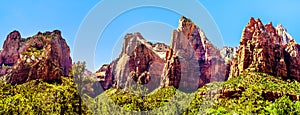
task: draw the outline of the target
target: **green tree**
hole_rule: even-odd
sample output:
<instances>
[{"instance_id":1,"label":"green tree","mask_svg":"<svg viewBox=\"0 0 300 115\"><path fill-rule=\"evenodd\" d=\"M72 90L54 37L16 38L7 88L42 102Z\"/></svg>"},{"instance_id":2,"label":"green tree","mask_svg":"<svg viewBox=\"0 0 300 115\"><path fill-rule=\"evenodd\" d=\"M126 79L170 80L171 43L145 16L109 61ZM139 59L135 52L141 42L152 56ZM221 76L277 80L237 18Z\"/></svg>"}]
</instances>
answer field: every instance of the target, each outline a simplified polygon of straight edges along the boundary
<instances>
[{"instance_id":1,"label":"green tree","mask_svg":"<svg viewBox=\"0 0 300 115\"><path fill-rule=\"evenodd\" d=\"M77 63L73 64L72 69L71 76L73 76L74 81L77 85L77 88L79 92L80 96L83 96L83 89L85 85L85 84L90 83L90 81L84 74L86 70L86 66L85 64L87 63L78 61ZM79 97L79 104L80 108L79 112L81 115L82 111L82 99L83 98Z\"/></svg>"}]
</instances>

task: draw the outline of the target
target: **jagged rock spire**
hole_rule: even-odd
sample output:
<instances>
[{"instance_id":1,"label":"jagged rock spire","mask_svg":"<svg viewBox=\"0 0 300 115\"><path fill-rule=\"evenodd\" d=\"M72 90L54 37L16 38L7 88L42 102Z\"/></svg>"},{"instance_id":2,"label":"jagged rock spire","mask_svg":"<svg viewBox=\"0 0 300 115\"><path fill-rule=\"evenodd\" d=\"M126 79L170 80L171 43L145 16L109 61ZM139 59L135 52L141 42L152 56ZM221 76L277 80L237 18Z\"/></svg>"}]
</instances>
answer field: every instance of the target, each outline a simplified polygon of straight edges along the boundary
<instances>
[{"instance_id":1,"label":"jagged rock spire","mask_svg":"<svg viewBox=\"0 0 300 115\"><path fill-rule=\"evenodd\" d=\"M249 22L243 31L241 39L239 48L236 56L230 69L230 78L243 74L243 73L252 71L269 73L275 75L281 76L287 78L294 78L300 81L300 63L299 59L300 59L297 46L292 36L288 33L287 33L286 29L279 25L275 28L273 26L271 22L269 24L263 25L260 19L255 20L252 16Z\"/></svg>"}]
</instances>

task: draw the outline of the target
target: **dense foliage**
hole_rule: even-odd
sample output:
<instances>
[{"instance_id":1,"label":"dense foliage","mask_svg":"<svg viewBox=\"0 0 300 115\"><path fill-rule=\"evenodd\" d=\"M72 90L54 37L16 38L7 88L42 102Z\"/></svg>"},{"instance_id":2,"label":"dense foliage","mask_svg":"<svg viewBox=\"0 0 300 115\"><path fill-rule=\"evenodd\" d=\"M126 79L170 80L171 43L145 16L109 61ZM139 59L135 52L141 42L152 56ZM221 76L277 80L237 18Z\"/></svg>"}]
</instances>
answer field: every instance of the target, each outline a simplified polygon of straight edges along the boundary
<instances>
[{"instance_id":1,"label":"dense foliage","mask_svg":"<svg viewBox=\"0 0 300 115\"><path fill-rule=\"evenodd\" d=\"M187 108L189 104L187 103L191 100L192 95L190 94L186 94L182 92L178 91L173 87L167 87L165 88L160 88L156 90L149 94L143 95L138 95L136 94L131 92L127 92L122 89L112 89L108 90L95 98L96 99L90 99L92 98L85 100L89 103L88 105L91 110L96 114L131 114L135 113L135 114L139 113L156 114L179 114L183 112L184 108Z\"/></svg>"},{"instance_id":2,"label":"dense foliage","mask_svg":"<svg viewBox=\"0 0 300 115\"><path fill-rule=\"evenodd\" d=\"M0 82L0 114L79 114L82 107L82 114L91 114L91 113L104 115L119 114L136 114L140 113L153 114L238 114L300 114L300 101L292 100L290 99L289 94L300 95L300 83L293 80L283 80L282 78L262 73L248 73L224 82L211 83L204 86L193 93L184 93L175 89L174 87L159 88L150 93L145 89L138 86L132 86L125 90L123 89L110 89L94 98L92 98L83 93L81 97L84 103L80 108L80 97L73 79L69 78L63 77L62 84L51 84L37 80L32 81L19 85L14 86ZM213 92L220 88L227 89L236 89L243 86L244 90L240 94L236 94L236 97L229 97L217 98L209 95ZM264 91L271 91L282 92L284 95L274 100L267 100L262 93ZM201 96L198 94L205 91L207 95Z\"/></svg>"},{"instance_id":3,"label":"dense foliage","mask_svg":"<svg viewBox=\"0 0 300 115\"><path fill-rule=\"evenodd\" d=\"M292 101L288 95L291 94L300 95L300 83L294 80L284 80L280 77L277 77L263 73L249 73L229 80L225 82L213 83L204 87L199 89L198 92L209 91L206 89L217 89L221 87L227 89L236 89L240 87L246 88L238 97L234 98L227 97L225 98L217 98L217 99L206 97L196 97L191 105L186 112L189 113L196 113L198 112L208 114L255 114L288 114L286 113L293 114L299 114L300 110L299 101ZM263 91L278 92L278 91L283 93L283 97L279 97L273 101L266 100L262 93ZM212 103L210 107L206 109L201 108L201 105L198 104L202 102L202 105L208 105L205 103ZM203 100L207 100L204 103Z\"/></svg>"},{"instance_id":4,"label":"dense foliage","mask_svg":"<svg viewBox=\"0 0 300 115\"><path fill-rule=\"evenodd\" d=\"M79 99L80 97L78 93L74 83L71 78L62 77L62 84L51 84L38 80L31 81L20 85L12 85L0 83L0 114L78 114L80 106L79 105ZM83 106L83 113L86 114L91 113L86 106Z\"/></svg>"},{"instance_id":5,"label":"dense foliage","mask_svg":"<svg viewBox=\"0 0 300 115\"><path fill-rule=\"evenodd\" d=\"M300 101L292 101L288 95L289 94L294 94L299 95L300 82L292 80L283 80L282 78L262 73L249 73L229 80L225 82L210 83L199 89L194 93L188 94L178 91L172 87L160 88L147 95L137 95L137 92L127 92L123 90L111 89L100 95L94 99L90 99L91 103L95 103L89 105L95 113L102 114L129 114L142 112L152 114L288 114L298 114L300 111ZM221 98L211 97L208 92L212 92L219 88L230 89L236 89L242 86L245 90L240 94L236 94L236 97L225 97ZM262 94L263 91L278 91L283 92L284 96L279 97L275 100L267 100ZM207 92L207 94L203 96L197 95L201 92ZM141 92L145 92L142 89Z\"/></svg>"}]
</instances>

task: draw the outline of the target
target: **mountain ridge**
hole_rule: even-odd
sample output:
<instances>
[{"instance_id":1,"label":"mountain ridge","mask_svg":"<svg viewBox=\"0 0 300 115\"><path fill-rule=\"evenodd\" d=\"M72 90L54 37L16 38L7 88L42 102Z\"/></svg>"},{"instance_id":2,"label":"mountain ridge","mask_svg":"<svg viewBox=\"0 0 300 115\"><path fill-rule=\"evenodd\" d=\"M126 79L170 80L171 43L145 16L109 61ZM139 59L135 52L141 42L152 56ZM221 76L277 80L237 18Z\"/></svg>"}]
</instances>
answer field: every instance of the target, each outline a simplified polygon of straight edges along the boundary
<instances>
[{"instance_id":1,"label":"mountain ridge","mask_svg":"<svg viewBox=\"0 0 300 115\"><path fill-rule=\"evenodd\" d=\"M147 72L149 72L148 75L152 73L155 74L155 77L148 76L150 83L155 81L156 82L160 81L160 86L168 86L172 85L178 88L180 79L186 82L180 85L186 87L180 89L187 89L192 91L209 82L211 78L209 77L213 76L212 81L217 81L227 79L228 74L229 73L225 71L228 65L222 64L224 63L221 57L220 51L211 43L209 41L202 30L197 26L189 19L185 17L181 17L179 20L177 29L173 31L171 40L170 47L164 44L159 44L163 46L158 49L162 49L159 54L148 44L151 43L147 41L142 37L141 33L137 33L129 34L125 35L123 43L123 47L120 56L109 65L112 66L116 66L119 68L125 68L125 70L108 69L113 72L109 72L102 69L95 73L113 73L106 76L100 76L98 77L111 80L106 82L104 80L103 84L107 84L109 82L111 87L118 87L125 88L123 84L127 81L125 78L130 74L132 70L126 70L126 63L129 57L131 57L127 55L134 55L127 52L137 53L133 51L140 44L144 44L149 49L155 53L159 55L160 58L154 58L155 61L147 63L131 66L131 68L138 68L140 69L146 67ZM154 69L154 72L149 71L150 66L152 63L156 64L156 67L162 69ZM189 74L195 72L189 72L189 68L200 72L190 75L194 77L185 77ZM186 63L179 65L170 64L176 61L174 60L179 60L182 59L182 63ZM213 70L214 67L217 67L219 72ZM216 72L212 75L208 74L211 72ZM117 78L113 78L115 77L125 76L125 77ZM159 61L159 59L163 59L165 61ZM173 68L173 70L168 70L169 68ZM172 72L177 71L177 74ZM159 86L155 85L156 89ZM196 69L203 69L200 71ZM127 80L131 80L129 77ZM162 72L158 70L163 70ZM140 73L139 71L137 77ZM118 61L122 60L122 62ZM104 65L108 67L110 66ZM135 39L140 38L142 39ZM194 83L187 83L192 82ZM116 86L111 85L112 84Z\"/></svg>"},{"instance_id":2,"label":"mountain ridge","mask_svg":"<svg viewBox=\"0 0 300 115\"><path fill-rule=\"evenodd\" d=\"M296 43L292 37L287 33L286 29L279 25L276 28L274 28L271 21L269 24L263 25L260 19L256 20L252 17L247 25L243 31L241 39L239 48L237 52L237 55L232 64L231 69L230 77L237 76L245 72L253 71L269 73L275 75L281 76L286 78L290 77L299 81L300 73L299 67L300 61L299 62L300 57L298 49Z\"/></svg>"},{"instance_id":3,"label":"mountain ridge","mask_svg":"<svg viewBox=\"0 0 300 115\"><path fill-rule=\"evenodd\" d=\"M263 25L261 20L252 18L243 30L239 47L226 47L219 49L214 46L205 35L203 31L189 19L185 17L181 17L178 24L178 28L173 31L170 46L163 43L150 43L139 33L127 34L124 38L121 55L110 63L103 65L95 74L85 69L85 65L79 66L72 63L69 48L60 31L56 30L49 32L39 33L26 39L22 38L19 32L14 31L9 34L0 53L1 71L1 81L5 78L4 83L0 83L0 97L4 97L0 102L0 114L4 113L51 112L61 114L65 112L86 113L91 112L80 104L83 99L91 111L102 114L120 114L145 112L156 114L242 114L256 113L283 114L289 113L294 114L300 113L300 93L299 50L300 46L281 24L274 28L272 23ZM74 73L78 69L83 69L83 81L77 82ZM81 82L88 82L82 86ZM31 110L33 108L39 110Z\"/></svg>"},{"instance_id":4,"label":"mountain ridge","mask_svg":"<svg viewBox=\"0 0 300 115\"><path fill-rule=\"evenodd\" d=\"M285 77L285 78L290 77L299 81L299 71L297 68L299 65L299 44L295 43L294 39L280 23L275 28L271 22L265 25L264 26L259 18L256 21L252 16L249 22L244 29L242 35L239 47L232 48L227 46L219 49L209 42L203 31L199 28L189 19L183 16L179 19L178 28L172 32L172 38L169 49L164 50L165 54L164 58L165 62L161 75L160 86L165 87L170 85L183 90L187 89L190 90L194 90L210 82L223 81L239 75L242 73L253 71L264 72ZM142 37L141 33L134 33L141 37L144 42L139 42L143 44L147 43L146 46L149 46L148 42ZM129 73L132 73L127 70L124 75L130 76ZM193 72L189 72L189 66L194 69ZM151 82L151 76L148 76L148 81ZM261 66L262 63L272 65ZM261 51L264 51L263 55L261 57ZM118 75L112 74L112 76L120 76ZM139 68L139 65L133 66ZM240 65L244 62L244 66ZM125 78L122 82L126 82ZM100 77L105 78L105 75ZM118 83L114 82L116 86ZM193 62L184 61L188 60ZM146 47L152 50L152 48ZM158 56L161 58L164 56ZM118 79L117 77L112 79ZM130 78L126 79L130 81ZM126 42L126 37L124 43ZM199 71L194 71L198 69Z\"/></svg>"},{"instance_id":5,"label":"mountain ridge","mask_svg":"<svg viewBox=\"0 0 300 115\"><path fill-rule=\"evenodd\" d=\"M1 50L1 54L0 63L3 66L0 68L1 72L1 76L5 75L7 78L7 83L12 84L21 84L28 81L36 79L42 79L46 81L53 82L60 82L60 76L68 76L72 65L72 60L70 56L70 51L69 47L66 42L61 35L61 31L55 30L51 32L47 31L43 33L39 32L35 35L26 39L25 38L21 38L21 34L15 30L8 35L3 45L3 50Z\"/></svg>"}]
</instances>

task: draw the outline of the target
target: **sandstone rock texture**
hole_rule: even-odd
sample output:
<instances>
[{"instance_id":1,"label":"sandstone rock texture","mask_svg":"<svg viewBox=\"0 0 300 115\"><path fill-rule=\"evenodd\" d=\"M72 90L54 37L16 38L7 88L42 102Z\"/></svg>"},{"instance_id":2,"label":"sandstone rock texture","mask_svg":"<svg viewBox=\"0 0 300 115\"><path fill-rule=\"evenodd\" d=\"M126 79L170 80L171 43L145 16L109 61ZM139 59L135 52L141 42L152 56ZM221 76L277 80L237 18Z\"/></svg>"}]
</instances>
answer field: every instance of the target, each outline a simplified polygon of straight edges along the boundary
<instances>
[{"instance_id":1,"label":"sandstone rock texture","mask_svg":"<svg viewBox=\"0 0 300 115\"><path fill-rule=\"evenodd\" d=\"M244 87L240 86L239 87L235 89L231 89L221 88L206 92L198 92L198 94L197 95L201 97L218 98L237 98L241 97L243 92L245 91ZM288 96L291 100L295 101L299 101L300 100L300 96L296 94L292 94L286 93L279 91L274 91L266 90L268 91L262 90L261 92L261 96L265 99L270 101L274 101L279 98L285 95L286 96Z\"/></svg>"},{"instance_id":2,"label":"sandstone rock texture","mask_svg":"<svg viewBox=\"0 0 300 115\"><path fill-rule=\"evenodd\" d=\"M22 50L20 48L22 44L21 40L22 40L20 33L17 31L12 31L7 37L3 45L3 49L1 51L0 58L1 56L0 60L1 66L2 64L0 71L0 76L2 76L11 71L11 67L16 63L20 56L19 55Z\"/></svg>"},{"instance_id":3,"label":"sandstone rock texture","mask_svg":"<svg viewBox=\"0 0 300 115\"><path fill-rule=\"evenodd\" d=\"M14 31L9 34L6 39L3 46L3 50L1 52L1 56L0 63L2 64L1 71L1 75L7 75L7 83L12 84L21 84L31 80L40 79L50 82L56 82L61 80L60 77L68 75L72 65L72 61L70 55L70 51L69 47L64 39L63 39L59 30L55 30L52 32L48 32L42 33L40 32L32 37L26 39L21 37L20 33L18 31Z\"/></svg>"},{"instance_id":4,"label":"sandstone rock texture","mask_svg":"<svg viewBox=\"0 0 300 115\"><path fill-rule=\"evenodd\" d=\"M14 31L10 33L7 37L5 41L3 46L3 50L1 52L1 56L0 63L8 66L13 66L17 61L19 57L19 55L22 49L20 49L21 45L22 45L21 40L21 36L19 32L18 31Z\"/></svg>"},{"instance_id":5,"label":"sandstone rock texture","mask_svg":"<svg viewBox=\"0 0 300 115\"><path fill-rule=\"evenodd\" d=\"M228 77L230 72L230 68L232 64L232 62L236 55L236 52L238 48L236 47L233 48L233 47L224 46L220 51L220 53L225 62L226 68L226 79L225 79L226 81Z\"/></svg>"},{"instance_id":6,"label":"sandstone rock texture","mask_svg":"<svg viewBox=\"0 0 300 115\"><path fill-rule=\"evenodd\" d=\"M172 49L169 49L166 54L166 59L164 60L168 60L167 61L164 68L161 84L165 87L166 86L174 86L175 88L179 88L181 77L181 64L179 58L180 57L174 54Z\"/></svg>"},{"instance_id":7,"label":"sandstone rock texture","mask_svg":"<svg viewBox=\"0 0 300 115\"><path fill-rule=\"evenodd\" d=\"M167 52L166 59L167 61L165 65L162 83L163 86L174 86L179 89L183 91L189 92L193 91L202 86L210 82L223 81L226 79L226 67L224 59L221 56L220 52L206 37L203 31L198 27L189 19L185 17L180 17L178 29L173 31L171 43L170 48Z\"/></svg>"},{"instance_id":8,"label":"sandstone rock texture","mask_svg":"<svg viewBox=\"0 0 300 115\"><path fill-rule=\"evenodd\" d=\"M220 49L220 52L221 56L224 60L226 64L231 63L233 58L235 58L236 54L236 52L238 49L239 48L235 47L224 46L224 47Z\"/></svg>"},{"instance_id":9,"label":"sandstone rock texture","mask_svg":"<svg viewBox=\"0 0 300 115\"><path fill-rule=\"evenodd\" d=\"M145 40L140 33L127 34L124 39L122 51L119 57L111 63L103 66L97 72L97 76L103 80L101 82L104 89L105 90L111 87L126 88L136 83L144 85L151 90L161 86L163 87L168 86L173 86L180 89L182 91L191 92L204 85L207 83L218 81L224 81L228 75L228 65L226 65L224 60L221 55L219 49L214 46L206 37L203 31L198 27L189 19L181 16L178 29L174 30L172 34L172 38L170 47L162 43L151 43Z\"/></svg>"},{"instance_id":10,"label":"sandstone rock texture","mask_svg":"<svg viewBox=\"0 0 300 115\"><path fill-rule=\"evenodd\" d=\"M141 84L146 86L150 91L155 89L155 88L159 87L161 78L162 71L164 66L164 59L166 51L169 47L169 46L162 43L153 44L144 39L140 33L133 33L127 34L124 38L123 45L121 53L118 58L113 61L112 63L102 66L96 73L98 77L104 79L101 82L104 90L108 89L112 87L121 88L127 88L134 84Z\"/></svg>"},{"instance_id":11,"label":"sandstone rock texture","mask_svg":"<svg viewBox=\"0 0 300 115\"><path fill-rule=\"evenodd\" d=\"M97 78L100 78L100 80L99 80L102 87L102 88L106 90L112 87L114 78L113 77L111 67L111 65L107 64L105 65L103 65L96 73Z\"/></svg>"},{"instance_id":12,"label":"sandstone rock texture","mask_svg":"<svg viewBox=\"0 0 300 115\"><path fill-rule=\"evenodd\" d=\"M275 27L270 23L265 25L258 19L251 18L249 23L246 26L243 31L239 47L232 48L230 47L224 47L220 50L213 45L206 37L203 31L198 27L189 19L185 17L181 17L177 29L173 31L170 46L160 43L153 44L145 40L140 33L129 34L125 35L122 51L119 57L110 64L109 65L105 65L98 71L99 75L99 78L103 79L102 83L104 88L117 87L125 88L134 83L144 84L154 83L153 88L159 87L158 83L159 81L161 87L172 86L186 92L191 92L204 85L211 82L222 81L251 71L268 73L274 75L281 76L285 78L291 78L300 81L300 66L299 51L300 45L296 43L293 38L281 24Z\"/></svg>"},{"instance_id":13,"label":"sandstone rock texture","mask_svg":"<svg viewBox=\"0 0 300 115\"><path fill-rule=\"evenodd\" d=\"M246 26L243 31L239 47L236 56L233 60L230 71L230 78L236 76L241 75L242 73L251 71L262 72L271 74L281 76L285 78L293 78L300 81L300 63L299 48L291 35L287 33L287 30L281 25L279 25L275 28L271 23L264 25L260 19L255 20L254 18L251 18L249 23Z\"/></svg>"}]
</instances>

